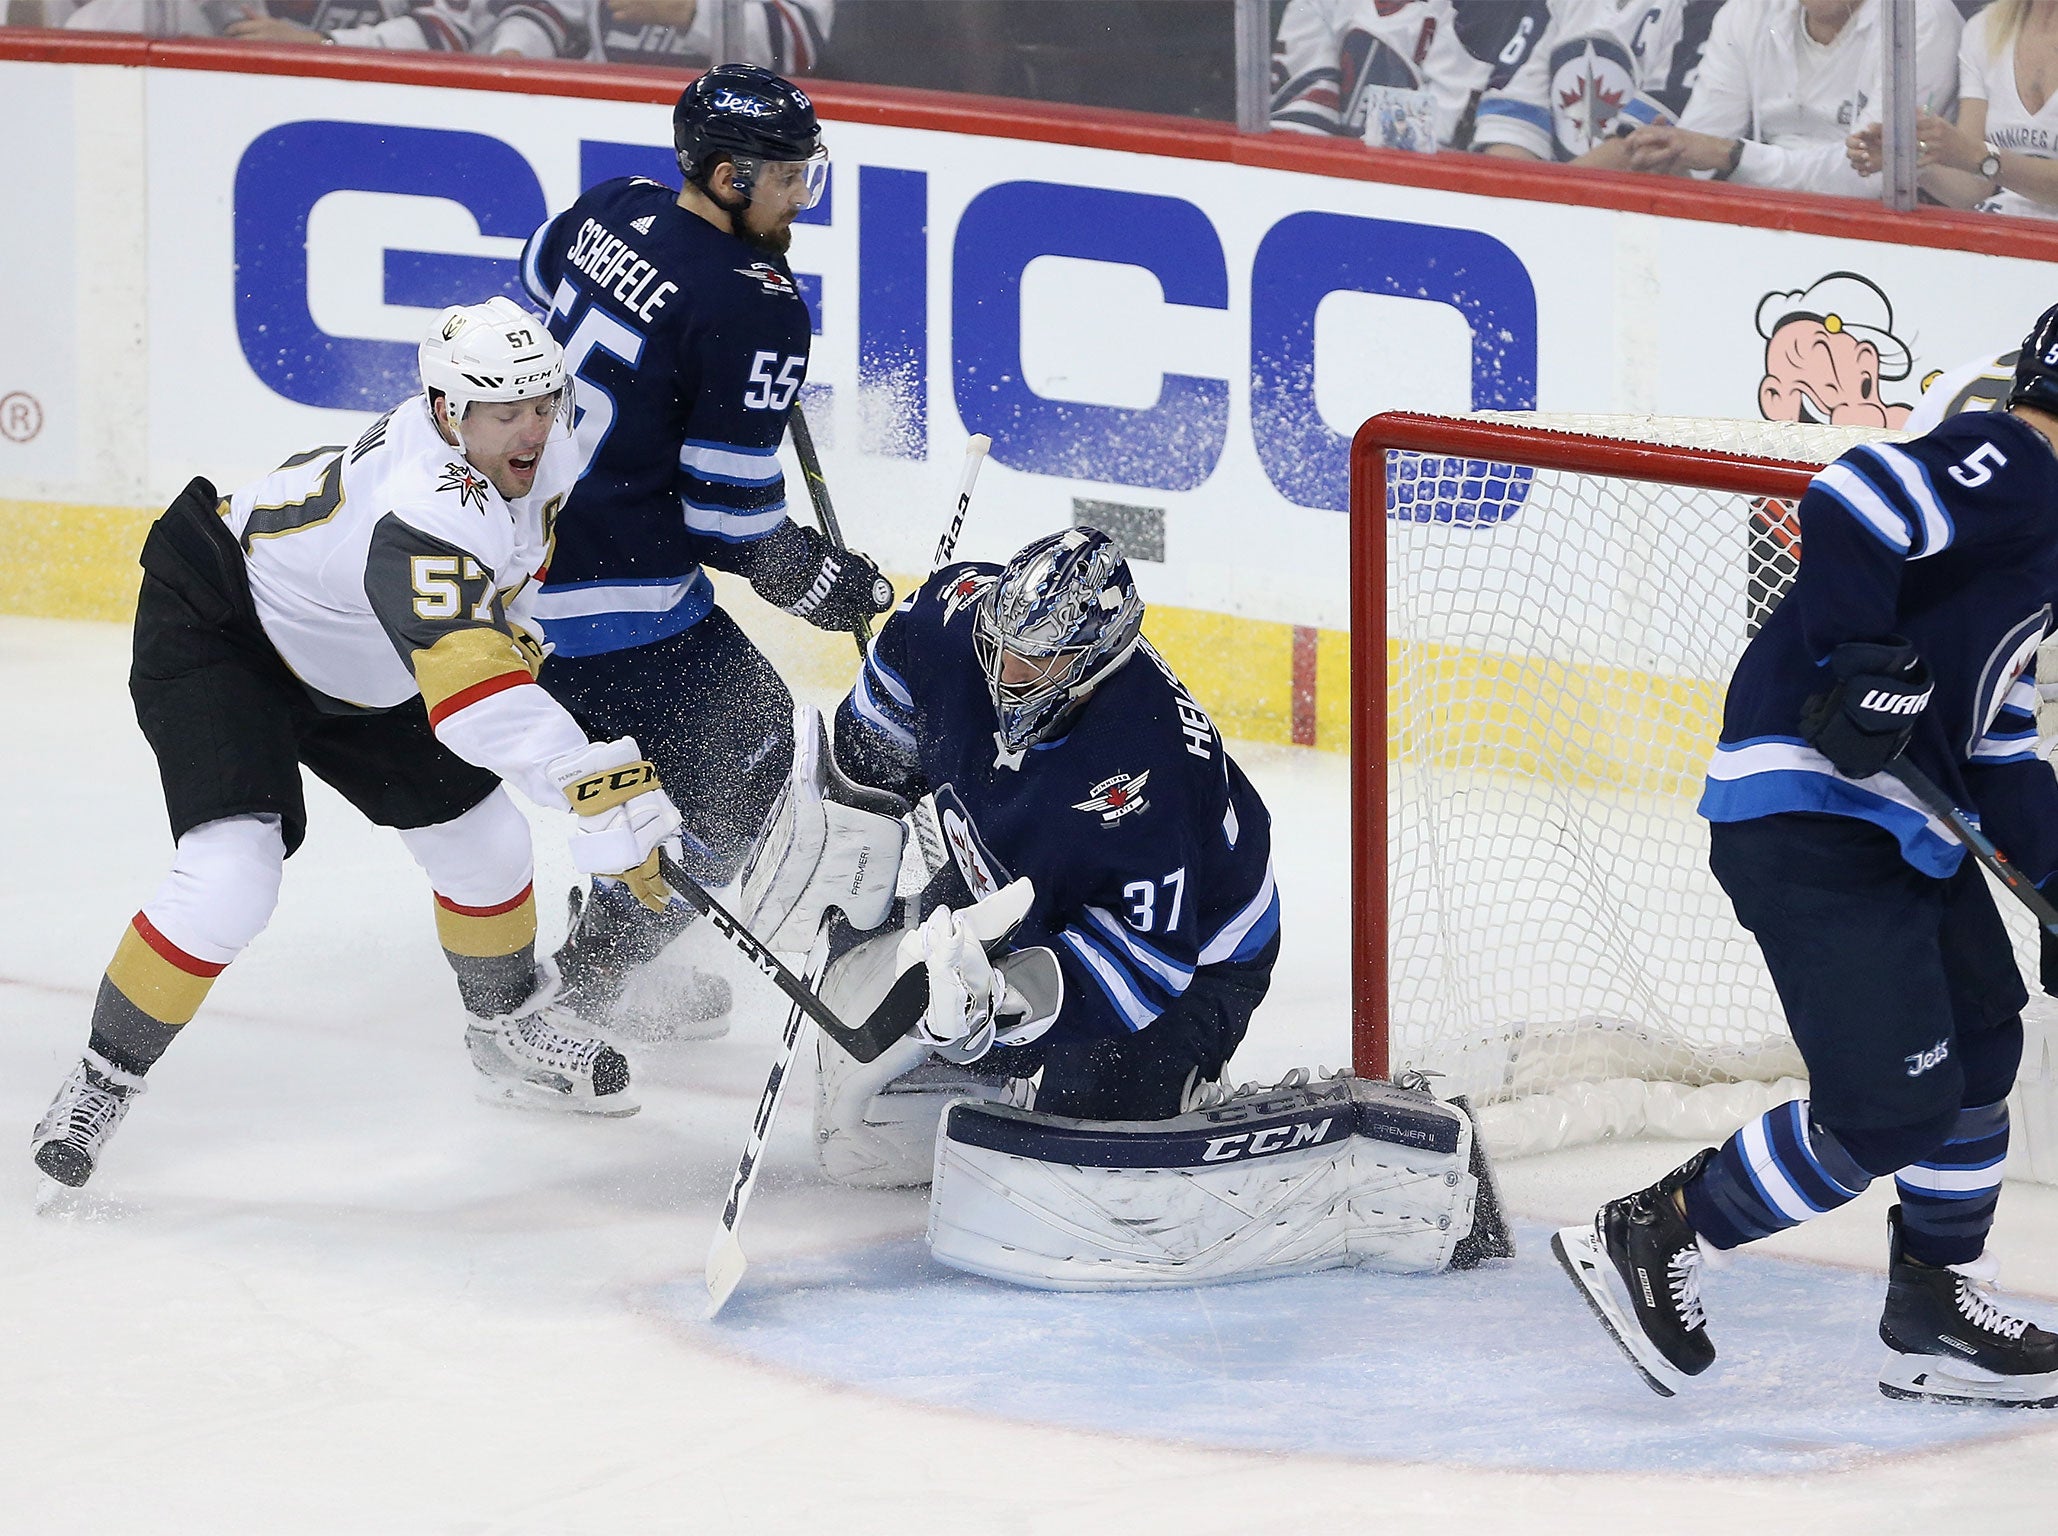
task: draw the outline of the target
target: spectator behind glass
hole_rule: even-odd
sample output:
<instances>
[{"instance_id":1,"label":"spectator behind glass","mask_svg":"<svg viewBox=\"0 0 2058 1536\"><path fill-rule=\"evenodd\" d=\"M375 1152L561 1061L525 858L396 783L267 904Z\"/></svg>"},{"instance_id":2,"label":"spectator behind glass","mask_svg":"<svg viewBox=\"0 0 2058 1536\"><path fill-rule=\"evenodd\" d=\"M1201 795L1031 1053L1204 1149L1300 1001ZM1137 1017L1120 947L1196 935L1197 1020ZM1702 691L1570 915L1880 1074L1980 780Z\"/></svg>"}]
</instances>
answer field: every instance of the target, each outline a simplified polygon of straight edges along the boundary
<instances>
[{"instance_id":1,"label":"spectator behind glass","mask_svg":"<svg viewBox=\"0 0 2058 1536\"><path fill-rule=\"evenodd\" d=\"M1480 92L1505 86L1544 34L1548 13L1543 0L1289 0L1279 24L1273 55L1271 124L1274 128L1358 138L1375 147L1427 150L1467 147L1474 105Z\"/></svg>"},{"instance_id":2,"label":"spectator behind glass","mask_svg":"<svg viewBox=\"0 0 2058 1536\"><path fill-rule=\"evenodd\" d=\"M1677 128L1655 125L1639 129L1626 140L1626 165L1635 171L1704 175L1745 185L1877 198L1878 183L1869 183L1848 160L1845 141L1868 120L1877 121L1882 55L1877 0L1728 0L1714 21L1690 100ZM1955 54L1963 22L1950 0L1914 0L1917 102L1933 110L1947 110L1957 94Z\"/></svg>"},{"instance_id":3,"label":"spectator behind glass","mask_svg":"<svg viewBox=\"0 0 2058 1536\"><path fill-rule=\"evenodd\" d=\"M1473 145L1487 153L1508 158L1561 161L1619 169L1627 166L1627 148L1620 137L1652 122L1675 123L1686 104L1696 69L1721 0L1650 0L1643 4L1625 4L1620 0L1551 0L1549 29L1504 89L1488 91L1479 101Z\"/></svg>"},{"instance_id":4,"label":"spectator behind glass","mask_svg":"<svg viewBox=\"0 0 2058 1536\"><path fill-rule=\"evenodd\" d=\"M1960 99L1956 125L1930 113L1917 119L1919 185L1925 193L1946 205L2021 216L2058 218L2058 0L1999 0L1967 25L1960 48ZM1882 155L1880 130L1876 123L1851 138L1850 163L1864 176L1878 173Z\"/></svg>"},{"instance_id":5,"label":"spectator behind glass","mask_svg":"<svg viewBox=\"0 0 2058 1536\"><path fill-rule=\"evenodd\" d=\"M710 63L714 0L501 0L498 23L484 30L479 52L542 58L564 58L702 68ZM741 8L745 35L731 41L727 62L752 62L786 76L810 72L817 66L830 29L835 0L753 0Z\"/></svg>"},{"instance_id":6,"label":"spectator behind glass","mask_svg":"<svg viewBox=\"0 0 2058 1536\"><path fill-rule=\"evenodd\" d=\"M86 0L63 25L74 29L142 33L152 36L223 36L247 41L321 44L405 50L466 51L472 46L476 28L486 19L490 0Z\"/></svg>"}]
</instances>

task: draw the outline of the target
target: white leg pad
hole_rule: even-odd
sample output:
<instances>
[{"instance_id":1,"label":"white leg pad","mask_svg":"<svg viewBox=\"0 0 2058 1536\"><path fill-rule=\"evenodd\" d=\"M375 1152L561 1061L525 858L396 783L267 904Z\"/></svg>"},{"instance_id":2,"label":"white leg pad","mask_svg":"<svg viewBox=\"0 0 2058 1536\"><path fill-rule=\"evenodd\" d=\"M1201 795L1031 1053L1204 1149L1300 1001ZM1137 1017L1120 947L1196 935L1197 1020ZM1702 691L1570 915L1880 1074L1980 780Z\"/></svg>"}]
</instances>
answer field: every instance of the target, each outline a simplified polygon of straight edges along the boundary
<instances>
[{"instance_id":1,"label":"white leg pad","mask_svg":"<svg viewBox=\"0 0 2058 1536\"><path fill-rule=\"evenodd\" d=\"M937 1145L928 1234L934 1257L955 1268L1039 1288L1071 1290L1186 1286L1359 1265L1393 1273L1437 1273L1471 1229L1478 1184L1469 1167L1473 1129L1463 1112L1420 1093L1344 1076L1324 1082L1241 1092L1225 1103L1156 1123L1073 1120L984 1103L950 1106Z\"/></svg>"},{"instance_id":2,"label":"white leg pad","mask_svg":"<svg viewBox=\"0 0 2058 1536\"><path fill-rule=\"evenodd\" d=\"M968 1097L998 1097L1000 1089L979 1083L932 1058L929 1047L914 1036L903 1037L870 1063L860 1063L818 1031L814 1134L817 1163L826 1176L853 1187L884 1188L920 1186L931 1178L939 1120L946 1105ZM824 1002L842 1018L854 1022L869 1019L904 968L896 958L902 934L897 929L860 943L827 968L819 989Z\"/></svg>"}]
</instances>

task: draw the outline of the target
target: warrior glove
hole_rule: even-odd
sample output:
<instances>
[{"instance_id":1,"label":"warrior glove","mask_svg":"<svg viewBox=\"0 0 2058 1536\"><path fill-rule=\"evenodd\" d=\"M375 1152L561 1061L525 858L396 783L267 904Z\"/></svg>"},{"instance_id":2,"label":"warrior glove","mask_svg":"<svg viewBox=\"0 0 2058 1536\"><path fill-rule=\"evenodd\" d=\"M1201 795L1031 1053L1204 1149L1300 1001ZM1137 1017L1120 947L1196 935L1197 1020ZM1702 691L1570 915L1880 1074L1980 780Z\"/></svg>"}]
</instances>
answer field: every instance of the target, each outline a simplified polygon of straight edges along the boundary
<instances>
[{"instance_id":1,"label":"warrior glove","mask_svg":"<svg viewBox=\"0 0 2058 1536\"><path fill-rule=\"evenodd\" d=\"M621 880L644 906L662 912L673 895L659 869L659 845L681 829L682 818L660 785L655 767L643 758L634 739L626 737L612 742L597 743L553 761L546 770L580 820L568 838L575 865L582 873Z\"/></svg>"},{"instance_id":2,"label":"warrior glove","mask_svg":"<svg viewBox=\"0 0 2058 1536\"><path fill-rule=\"evenodd\" d=\"M1858 781L1879 773L1905 746L1934 689L1929 669L1909 643L1894 636L1879 642L1848 642L1833 649L1828 662L1838 681L1829 691L1811 697L1803 706L1800 723L1801 738L1827 758L1839 774Z\"/></svg>"},{"instance_id":3,"label":"warrior glove","mask_svg":"<svg viewBox=\"0 0 2058 1536\"><path fill-rule=\"evenodd\" d=\"M858 551L834 549L819 532L792 524L791 547L752 578L756 588L768 601L826 631L853 631L860 622L891 609L895 600L892 587L871 559Z\"/></svg>"}]
</instances>

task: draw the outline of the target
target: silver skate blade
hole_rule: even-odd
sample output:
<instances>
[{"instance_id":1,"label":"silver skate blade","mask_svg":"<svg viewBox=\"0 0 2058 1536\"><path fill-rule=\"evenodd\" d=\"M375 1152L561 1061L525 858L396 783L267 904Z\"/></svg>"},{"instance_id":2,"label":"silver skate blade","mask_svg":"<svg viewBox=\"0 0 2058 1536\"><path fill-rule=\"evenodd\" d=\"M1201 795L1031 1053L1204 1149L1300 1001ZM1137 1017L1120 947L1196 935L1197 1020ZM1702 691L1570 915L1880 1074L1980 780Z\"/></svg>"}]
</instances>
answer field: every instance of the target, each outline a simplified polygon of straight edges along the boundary
<instances>
[{"instance_id":1,"label":"silver skate blade","mask_svg":"<svg viewBox=\"0 0 2058 1536\"><path fill-rule=\"evenodd\" d=\"M591 1117L624 1118L636 1114L642 1106L625 1091L600 1097L584 1097L558 1092L522 1081L483 1078L475 1087L475 1096L479 1102L493 1106Z\"/></svg>"},{"instance_id":2,"label":"silver skate blade","mask_svg":"<svg viewBox=\"0 0 2058 1536\"><path fill-rule=\"evenodd\" d=\"M1561 1266L1574 1281L1586 1303L1651 1390L1664 1397L1674 1397L1689 1379L1668 1361L1652 1346L1612 1289L1613 1269L1591 1226L1561 1228L1553 1235L1551 1247Z\"/></svg>"},{"instance_id":3,"label":"silver skate blade","mask_svg":"<svg viewBox=\"0 0 2058 1536\"><path fill-rule=\"evenodd\" d=\"M721 1310L737 1287L746 1269L747 1259L734 1232L726 1232L710 1249L706 1267L706 1281L709 1297L706 1318L711 1321Z\"/></svg>"},{"instance_id":4,"label":"silver skate blade","mask_svg":"<svg viewBox=\"0 0 2058 1536\"><path fill-rule=\"evenodd\" d=\"M1879 1374L1879 1389L1889 1399L1958 1405L2037 1409L2058 1409L2058 1373L2010 1377L1947 1357L1905 1354L1890 1350Z\"/></svg>"}]
</instances>

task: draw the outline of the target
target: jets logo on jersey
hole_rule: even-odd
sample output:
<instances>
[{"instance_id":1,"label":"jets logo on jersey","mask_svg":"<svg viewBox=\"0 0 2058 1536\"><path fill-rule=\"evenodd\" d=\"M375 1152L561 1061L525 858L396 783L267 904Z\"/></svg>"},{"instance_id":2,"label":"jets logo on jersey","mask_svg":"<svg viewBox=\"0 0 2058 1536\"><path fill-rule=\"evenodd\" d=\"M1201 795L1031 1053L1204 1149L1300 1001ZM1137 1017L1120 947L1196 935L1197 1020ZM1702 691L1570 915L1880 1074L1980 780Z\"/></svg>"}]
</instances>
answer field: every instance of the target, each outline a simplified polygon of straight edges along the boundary
<instances>
[{"instance_id":1,"label":"jets logo on jersey","mask_svg":"<svg viewBox=\"0 0 2058 1536\"><path fill-rule=\"evenodd\" d=\"M1635 69L1622 45L1612 37L1588 37L1553 52L1551 85L1557 142L1562 153L1574 158L1606 140L1617 115L1635 92Z\"/></svg>"},{"instance_id":2,"label":"jets logo on jersey","mask_svg":"<svg viewBox=\"0 0 2058 1536\"><path fill-rule=\"evenodd\" d=\"M1143 793L1150 776L1150 770L1137 775L1117 774L1093 786L1090 799L1074 803L1074 809L1099 814L1103 826L1114 825L1127 815L1147 809L1148 802Z\"/></svg>"},{"instance_id":3,"label":"jets logo on jersey","mask_svg":"<svg viewBox=\"0 0 2058 1536\"><path fill-rule=\"evenodd\" d=\"M1004 866L986 848L961 800L952 786L946 783L935 791L940 823L953 859L962 877L976 899L983 899L1001 889L1011 878Z\"/></svg>"},{"instance_id":4,"label":"jets logo on jersey","mask_svg":"<svg viewBox=\"0 0 2058 1536\"><path fill-rule=\"evenodd\" d=\"M964 609L976 603L982 594L999 582L996 575L978 575L968 572L941 590L940 594L945 606L944 623L946 627Z\"/></svg>"},{"instance_id":5,"label":"jets logo on jersey","mask_svg":"<svg viewBox=\"0 0 2058 1536\"><path fill-rule=\"evenodd\" d=\"M439 491L456 490L462 504L473 506L483 514L487 508L488 480L467 464L452 462L445 465L442 477L435 488Z\"/></svg>"},{"instance_id":6,"label":"jets logo on jersey","mask_svg":"<svg viewBox=\"0 0 2058 1536\"><path fill-rule=\"evenodd\" d=\"M755 262L746 268L733 269L740 275L754 279L762 285L762 291L770 295L782 295L796 299L800 297L797 287L791 278L770 263Z\"/></svg>"}]
</instances>

